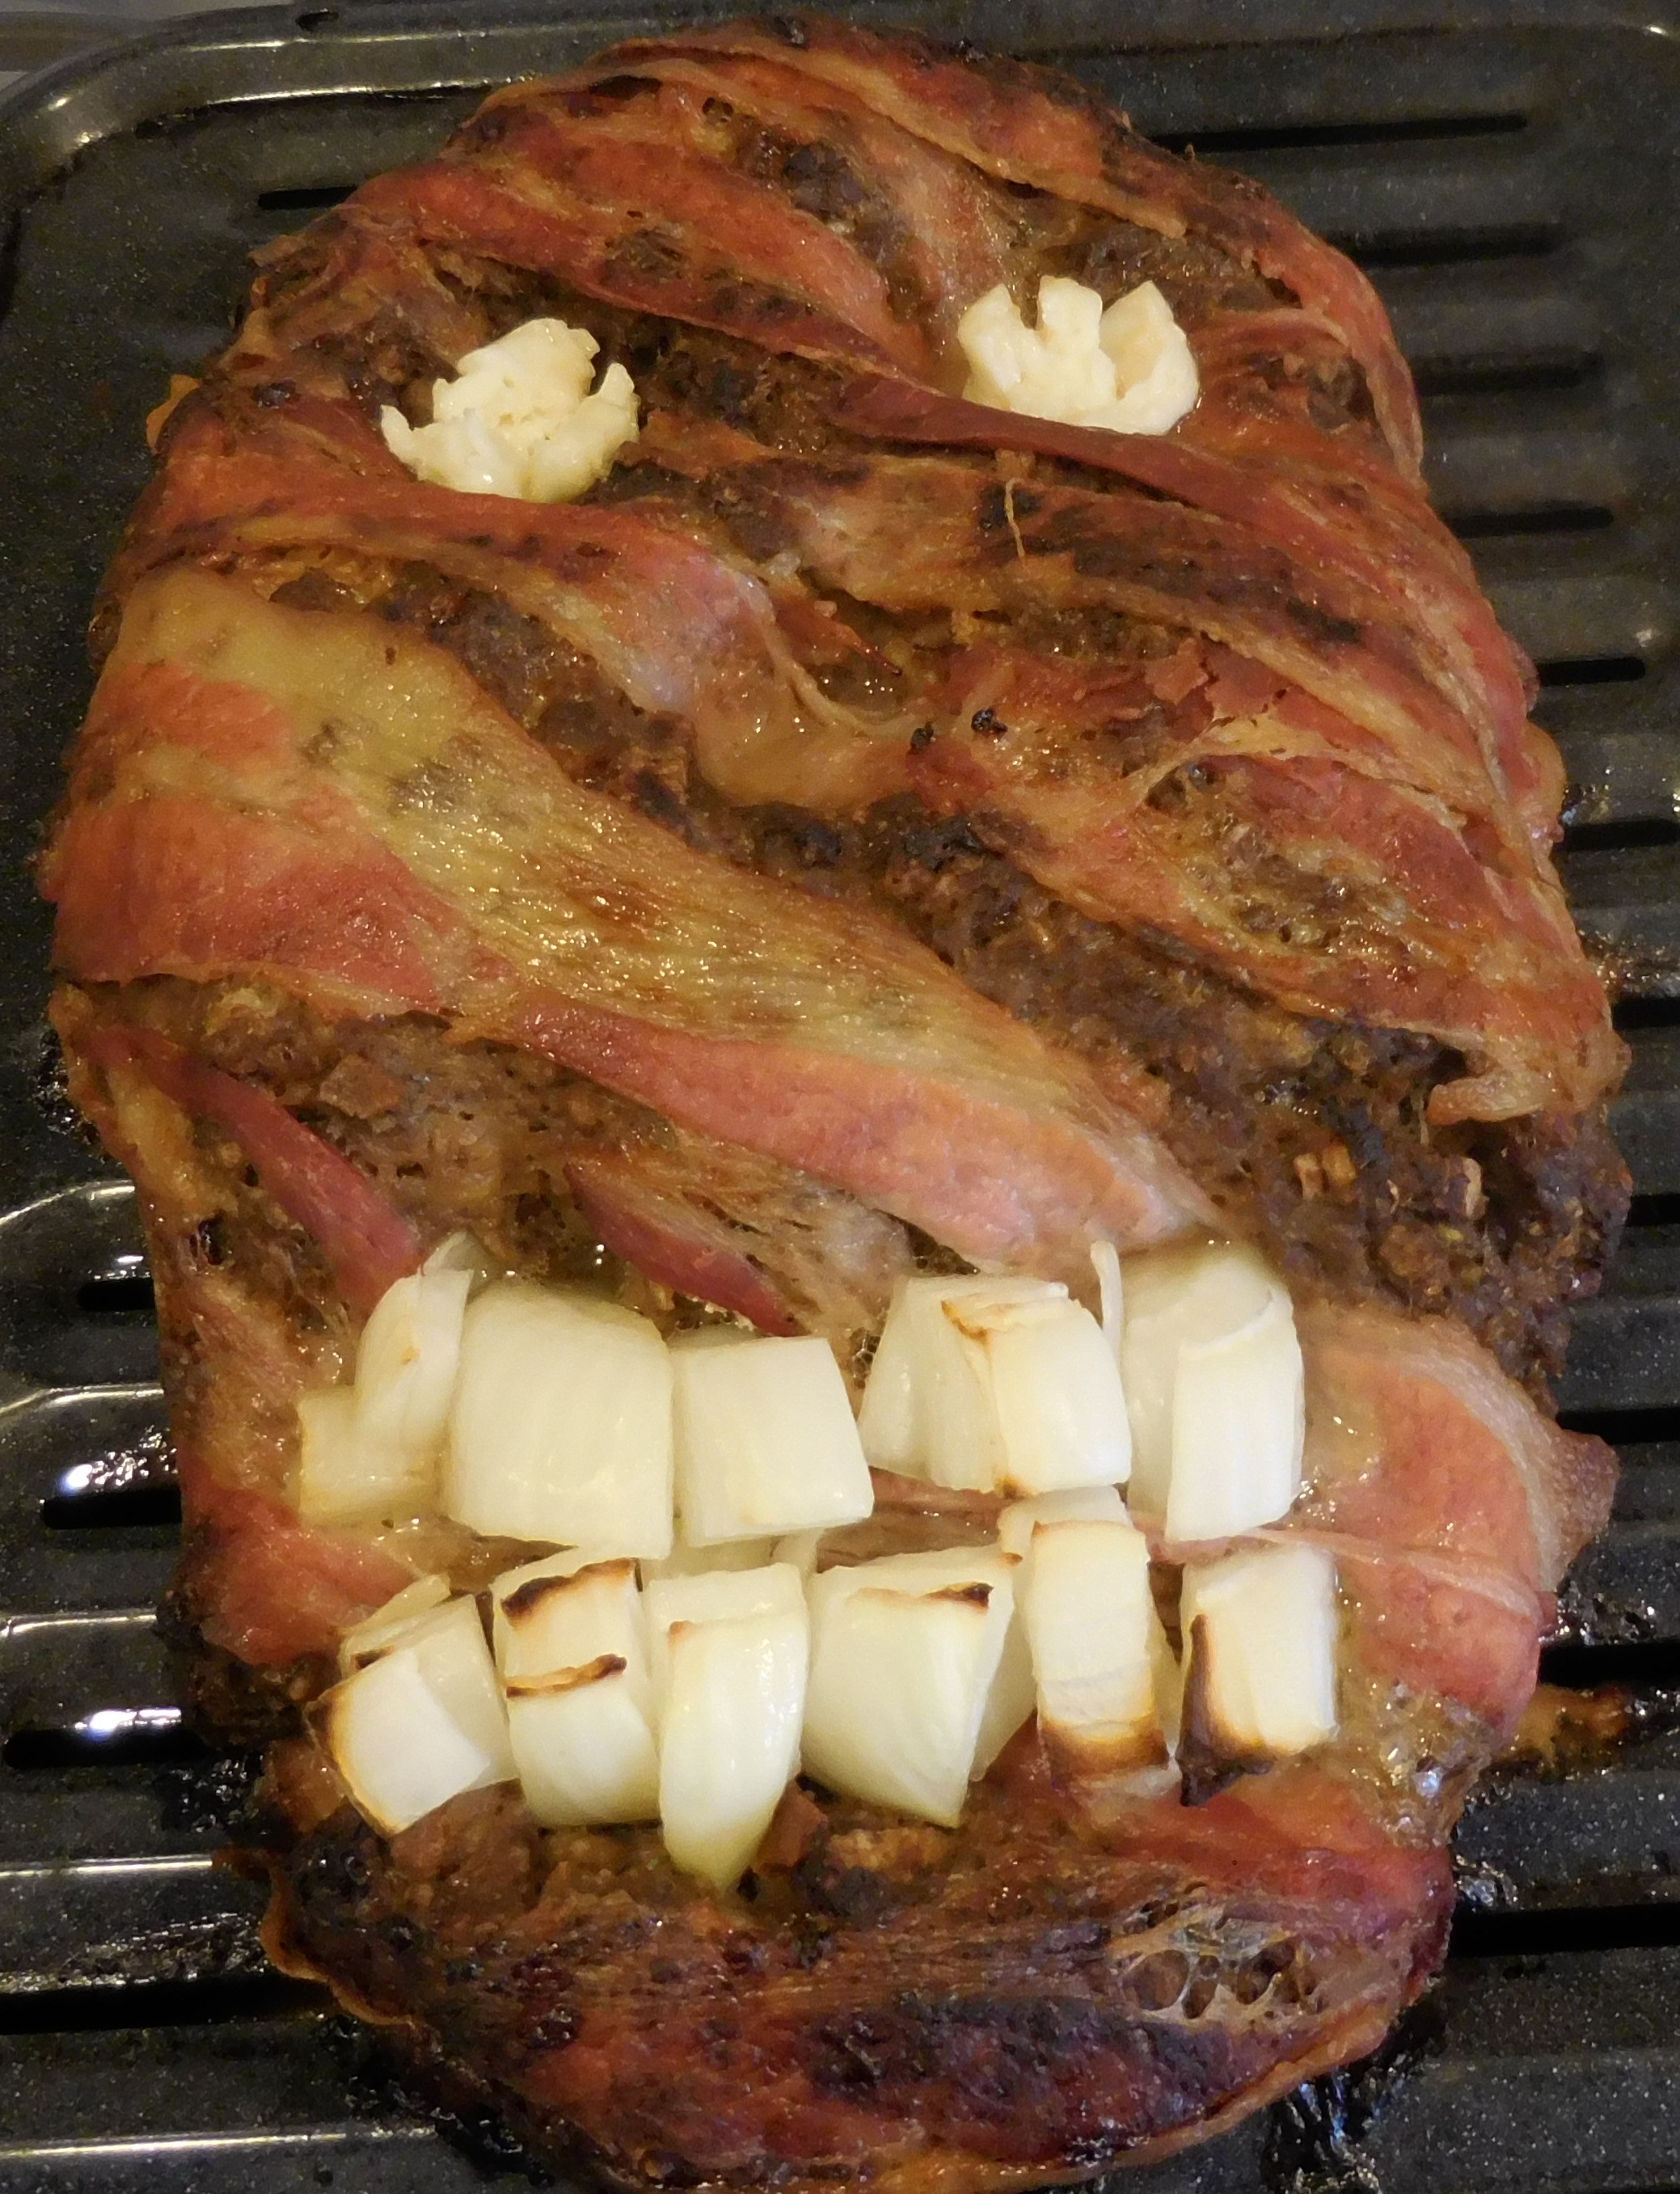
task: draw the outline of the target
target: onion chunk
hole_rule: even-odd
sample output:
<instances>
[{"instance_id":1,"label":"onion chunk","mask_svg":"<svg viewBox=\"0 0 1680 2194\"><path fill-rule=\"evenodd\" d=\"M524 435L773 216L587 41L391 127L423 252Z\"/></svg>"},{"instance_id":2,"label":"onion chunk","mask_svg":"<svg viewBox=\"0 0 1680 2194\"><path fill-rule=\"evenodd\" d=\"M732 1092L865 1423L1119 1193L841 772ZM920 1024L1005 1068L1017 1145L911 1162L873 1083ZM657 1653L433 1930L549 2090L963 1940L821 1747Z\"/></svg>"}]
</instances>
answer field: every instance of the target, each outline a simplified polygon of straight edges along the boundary
<instances>
[{"instance_id":1,"label":"onion chunk","mask_svg":"<svg viewBox=\"0 0 1680 2194\"><path fill-rule=\"evenodd\" d=\"M858 1425L865 1451L874 1466L951 1486L1031 1495L1075 1485L1122 1482L1130 1470L1132 1436L1115 1355L1096 1320L1058 1283L977 1278L914 1278L899 1284L872 1364Z\"/></svg>"},{"instance_id":2,"label":"onion chunk","mask_svg":"<svg viewBox=\"0 0 1680 2194\"><path fill-rule=\"evenodd\" d=\"M1243 1548L1212 1563L1185 1567L1181 1594L1181 1626L1188 1644L1184 1708L1187 1743L1192 1735L1217 1760L1251 1764L1292 1756L1329 1738L1336 1731L1337 1599L1334 1560L1323 1549L1302 1542Z\"/></svg>"},{"instance_id":3,"label":"onion chunk","mask_svg":"<svg viewBox=\"0 0 1680 2194\"><path fill-rule=\"evenodd\" d=\"M462 1323L473 1276L469 1271L443 1266L412 1273L389 1286L369 1318L358 1344L355 1376L355 1422L358 1438L375 1446L388 1447L421 1465L433 1462L444 1440L460 1356Z\"/></svg>"},{"instance_id":4,"label":"onion chunk","mask_svg":"<svg viewBox=\"0 0 1680 2194\"><path fill-rule=\"evenodd\" d=\"M299 1458L294 1489L294 1505L307 1521L330 1525L409 1517L427 1508L433 1496L435 1473L432 1462L365 1439L357 1428L355 1391L344 1386L305 1393L298 1397Z\"/></svg>"},{"instance_id":5,"label":"onion chunk","mask_svg":"<svg viewBox=\"0 0 1680 2194\"><path fill-rule=\"evenodd\" d=\"M499 1687L474 1600L463 1596L404 1628L395 1643L325 1695L312 1712L314 1723L355 1804L381 1834L394 1835L456 1795L513 1778L516 1772Z\"/></svg>"},{"instance_id":6,"label":"onion chunk","mask_svg":"<svg viewBox=\"0 0 1680 2194\"><path fill-rule=\"evenodd\" d=\"M734 1339L719 1345L674 1346L676 1486L682 1536L691 1545L703 1547L851 1523L869 1515L874 1501L868 1469L841 1372L827 1342L816 1336Z\"/></svg>"},{"instance_id":7,"label":"onion chunk","mask_svg":"<svg viewBox=\"0 0 1680 2194\"><path fill-rule=\"evenodd\" d=\"M623 1823L657 1817L657 1757L649 1718L650 1691L644 1610L633 1562L625 1558L593 1564L563 1556L525 1565L498 1578L492 1588L496 1659L506 1691L511 1743L527 1803L545 1827Z\"/></svg>"},{"instance_id":8,"label":"onion chunk","mask_svg":"<svg viewBox=\"0 0 1680 2194\"><path fill-rule=\"evenodd\" d=\"M1154 1251L1127 1261L1122 1368L1134 1444L1134 1468L1128 1496L1133 1513L1162 1524L1167 1540L1182 1544L1230 1536L1271 1522L1287 1513L1300 1489L1304 1419L1303 1365L1288 1292L1260 1258L1247 1248L1198 1246Z\"/></svg>"},{"instance_id":9,"label":"onion chunk","mask_svg":"<svg viewBox=\"0 0 1680 2194\"><path fill-rule=\"evenodd\" d=\"M467 1310L443 1487L444 1513L483 1534L576 1546L596 1554L662 1557L672 1547L671 1359L651 1322L606 1301L516 1282L498 1282L483 1289Z\"/></svg>"},{"instance_id":10,"label":"onion chunk","mask_svg":"<svg viewBox=\"0 0 1680 2194\"><path fill-rule=\"evenodd\" d=\"M1161 1629L1151 1593L1147 1542L1127 1519L1072 1519L1036 1525L1023 1595L1023 1617L1035 1674L1040 1724L1047 1741L1083 1769L1121 1770L1163 1763L1167 1756L1155 1699L1156 1633Z\"/></svg>"},{"instance_id":11,"label":"onion chunk","mask_svg":"<svg viewBox=\"0 0 1680 2194\"><path fill-rule=\"evenodd\" d=\"M733 1882L750 1860L798 1764L809 1654L809 1622L799 1573L788 1565L657 1580L646 1589L660 1726L659 1812L666 1846L675 1864L720 1888Z\"/></svg>"},{"instance_id":12,"label":"onion chunk","mask_svg":"<svg viewBox=\"0 0 1680 2194\"><path fill-rule=\"evenodd\" d=\"M1013 1618L1012 1559L995 1547L892 1556L825 1572L811 1580L812 1663L805 1732L806 1769L837 1790L951 1827L960 1817L968 1786L1031 1709L1031 1667L1022 1654L1005 1670ZM1001 1693L1000 1709L988 1719L995 1686Z\"/></svg>"},{"instance_id":13,"label":"onion chunk","mask_svg":"<svg viewBox=\"0 0 1680 2194\"><path fill-rule=\"evenodd\" d=\"M448 1578L439 1572L419 1577L341 1638L338 1663L341 1674L347 1677L399 1641L404 1632L451 1597Z\"/></svg>"},{"instance_id":14,"label":"onion chunk","mask_svg":"<svg viewBox=\"0 0 1680 2194\"><path fill-rule=\"evenodd\" d=\"M1116 1487L1104 1485L1068 1489L1011 1503L1003 1508L998 1519L998 1541L1005 1552L1024 1560L1030 1554L1037 1526L1075 1520L1127 1521L1127 1511Z\"/></svg>"}]
</instances>

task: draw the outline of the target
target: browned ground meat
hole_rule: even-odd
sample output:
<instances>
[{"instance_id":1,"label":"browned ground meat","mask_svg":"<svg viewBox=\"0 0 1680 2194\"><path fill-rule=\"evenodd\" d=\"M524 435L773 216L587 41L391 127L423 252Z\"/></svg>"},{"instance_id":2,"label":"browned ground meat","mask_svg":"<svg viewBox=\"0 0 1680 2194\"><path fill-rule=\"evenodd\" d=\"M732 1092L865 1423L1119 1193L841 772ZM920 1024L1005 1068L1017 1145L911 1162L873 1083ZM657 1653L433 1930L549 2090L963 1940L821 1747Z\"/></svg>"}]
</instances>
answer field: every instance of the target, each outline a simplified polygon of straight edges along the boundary
<instances>
[{"instance_id":1,"label":"browned ground meat","mask_svg":"<svg viewBox=\"0 0 1680 2194\"><path fill-rule=\"evenodd\" d=\"M985 995L1049 1031L1111 1075L1238 1226L1253 1231L1302 1291L1399 1301L1413 1311L1459 1315L1513 1373L1541 1393L1561 1370L1570 1301L1593 1288L1622 1222L1626 1183L1602 1111L1435 1129L1424 1118L1430 1091L1464 1071L1458 1055L1423 1035L1304 1018L1213 974L1172 943L1091 921L1050 894L963 818L935 818L909 795L840 823L790 807L732 808L700 778L685 726L637 709L586 658L503 603L420 566L379 566L335 552L301 569L295 558L253 571L299 607L359 602L445 646L582 781L623 798L691 843L823 894L853 897L882 906ZM1166 637L1132 619L1081 614L1034 638L1069 652L1157 653ZM370 1126L339 1139L379 1171L388 1128ZM520 1083L558 1071L509 1058L505 1071ZM536 1249L514 1225L506 1238L525 1256ZM485 1120L506 1112L506 1100L483 1106Z\"/></svg>"}]
</instances>

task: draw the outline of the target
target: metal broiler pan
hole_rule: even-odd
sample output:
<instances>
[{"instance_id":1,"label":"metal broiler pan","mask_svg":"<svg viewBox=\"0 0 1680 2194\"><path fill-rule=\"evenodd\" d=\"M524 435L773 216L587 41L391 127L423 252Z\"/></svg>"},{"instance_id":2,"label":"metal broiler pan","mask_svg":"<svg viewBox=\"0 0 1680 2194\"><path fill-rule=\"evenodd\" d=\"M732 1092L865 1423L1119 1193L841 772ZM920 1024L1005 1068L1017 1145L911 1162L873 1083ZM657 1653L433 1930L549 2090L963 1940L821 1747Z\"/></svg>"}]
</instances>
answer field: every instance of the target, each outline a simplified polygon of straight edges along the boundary
<instances>
[{"instance_id":1,"label":"metal broiler pan","mask_svg":"<svg viewBox=\"0 0 1680 2194\"><path fill-rule=\"evenodd\" d=\"M1618 1683L1596 1718L1625 1734L1572 1771L1503 1770L1483 1788L1459 1835L1464 1900L1447 1975L1378 2065L1317 2085L1208 2147L1121 2181L1128 2194L1617 2194L1680 2185L1680 1741L1667 1685L1680 1685L1680 55L1670 25L1568 7L1479 5L1443 30L1395 0L1344 0L1331 32L1297 0L1041 0L880 11L1064 63L1122 102L1144 129L1253 171L1374 273L1424 389L1432 485L1508 623L1542 666L1541 719L1562 743L1574 784L1567 875L1583 928L1620 969L1636 1065L1616 1116L1639 1196L1608 1293L1580 1312L1565 1406L1620 1444L1626 1469L1615 1523L1580 1567L1548 1674L1580 1690ZM29 2194L398 2194L525 2185L515 2157L410 2110L318 1995L267 1974L255 1938L258 1892L212 1863L240 1769L207 1759L180 1730L150 1612L172 1562L175 1502L160 1417L148 1292L129 1192L55 1113L41 1020L47 929L26 864L89 687L82 629L95 580L146 470L140 422L167 382L219 342L246 283L245 253L379 170L421 155L496 81L565 63L614 37L707 11L586 16L504 0L447 7L318 8L203 18L66 64L0 101L0 748L9 817L0 927L0 2190Z\"/></svg>"}]
</instances>

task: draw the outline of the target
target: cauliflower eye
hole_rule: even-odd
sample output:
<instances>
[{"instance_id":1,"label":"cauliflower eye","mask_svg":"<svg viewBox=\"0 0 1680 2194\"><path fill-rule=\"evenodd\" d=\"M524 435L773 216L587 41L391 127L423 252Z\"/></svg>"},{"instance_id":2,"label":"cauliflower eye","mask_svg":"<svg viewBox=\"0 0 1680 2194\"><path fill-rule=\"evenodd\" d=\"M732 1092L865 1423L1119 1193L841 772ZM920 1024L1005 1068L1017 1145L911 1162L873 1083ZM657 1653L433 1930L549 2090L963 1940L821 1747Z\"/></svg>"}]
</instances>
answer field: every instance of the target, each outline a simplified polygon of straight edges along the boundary
<instances>
[{"instance_id":1,"label":"cauliflower eye","mask_svg":"<svg viewBox=\"0 0 1680 2194\"><path fill-rule=\"evenodd\" d=\"M381 410L381 430L392 452L422 480L461 491L550 503L574 500L607 474L621 449L638 434L639 411L634 383L622 365L611 365L593 392L590 387L597 342L588 332L549 318L524 323L502 337L462 357L454 379L433 383L432 422L416 428L393 405Z\"/></svg>"},{"instance_id":2,"label":"cauliflower eye","mask_svg":"<svg viewBox=\"0 0 1680 2194\"><path fill-rule=\"evenodd\" d=\"M1200 391L1196 367L1188 341L1157 286L1146 282L1104 310L1099 293L1069 278L1046 277L1040 283L1036 328L1028 328L1007 289L1001 284L971 305L959 322L955 334L972 369L963 393L969 401L1069 424L1145 435L1167 433L1193 408Z\"/></svg>"}]
</instances>

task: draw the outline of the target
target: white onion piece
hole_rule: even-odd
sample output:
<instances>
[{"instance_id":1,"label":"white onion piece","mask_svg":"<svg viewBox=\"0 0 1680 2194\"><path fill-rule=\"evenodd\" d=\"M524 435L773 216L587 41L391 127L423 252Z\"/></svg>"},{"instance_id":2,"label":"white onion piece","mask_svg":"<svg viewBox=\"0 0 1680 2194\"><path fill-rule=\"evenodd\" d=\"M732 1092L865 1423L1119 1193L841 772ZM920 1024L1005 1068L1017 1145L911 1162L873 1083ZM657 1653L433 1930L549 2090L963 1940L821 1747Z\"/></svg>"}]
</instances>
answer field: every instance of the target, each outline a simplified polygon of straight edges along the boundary
<instances>
[{"instance_id":1,"label":"white onion piece","mask_svg":"<svg viewBox=\"0 0 1680 2194\"><path fill-rule=\"evenodd\" d=\"M1020 1597L1012 1579L1012 1604L1002 1648L987 1695L969 1773L971 1783L984 1776L1010 1739L1034 1713L1035 1686L1030 1650L1021 1614Z\"/></svg>"},{"instance_id":2,"label":"white onion piece","mask_svg":"<svg viewBox=\"0 0 1680 2194\"><path fill-rule=\"evenodd\" d=\"M765 1559L779 1564L791 1565L806 1581L816 1574L820 1548L823 1534L819 1531L810 1531L788 1535L777 1541Z\"/></svg>"},{"instance_id":3,"label":"white onion piece","mask_svg":"<svg viewBox=\"0 0 1680 2194\"><path fill-rule=\"evenodd\" d=\"M1258 1315L1236 1330L1216 1340L1180 1345L1173 1393L1173 1461L1164 1525L1167 1538L1182 1544L1234 1536L1273 1521L1287 1513L1300 1490L1304 1435L1304 1384L1303 1360L1288 1295L1278 1285Z\"/></svg>"},{"instance_id":4,"label":"white onion piece","mask_svg":"<svg viewBox=\"0 0 1680 2194\"><path fill-rule=\"evenodd\" d=\"M744 1337L731 1346L674 1346L676 1494L683 1539L697 1547L857 1521L871 1513L872 1486L843 1376L828 1343L818 1337Z\"/></svg>"},{"instance_id":5,"label":"white onion piece","mask_svg":"<svg viewBox=\"0 0 1680 2194\"><path fill-rule=\"evenodd\" d=\"M1007 1504L1001 1511L998 1521L998 1540L1005 1552L1024 1560L1030 1554L1035 1528L1039 1525L1077 1520L1126 1521L1127 1511L1117 1488L1109 1485L1065 1489Z\"/></svg>"},{"instance_id":6,"label":"white onion piece","mask_svg":"<svg viewBox=\"0 0 1680 2194\"><path fill-rule=\"evenodd\" d=\"M610 1655L545 1679L519 1680L508 1686L507 1708L511 1740L524 1795L536 1819L548 1827L624 1824L656 1818L659 1811L659 1770L655 1742L645 1714L632 1691L628 1676Z\"/></svg>"},{"instance_id":7,"label":"white onion piece","mask_svg":"<svg viewBox=\"0 0 1680 2194\"><path fill-rule=\"evenodd\" d=\"M1243 1548L1210 1564L1186 1565L1183 1575L1180 1620L1188 1648L1186 1715L1200 1714L1200 1737L1218 1758L1249 1760L1289 1757L1330 1737L1336 1730L1336 1653L1339 1627L1334 1561L1323 1549L1303 1543Z\"/></svg>"},{"instance_id":8,"label":"white onion piece","mask_svg":"<svg viewBox=\"0 0 1680 2194\"><path fill-rule=\"evenodd\" d=\"M364 1327L358 1348L355 1376L355 1425L358 1439L376 1446L387 1446L421 1463L432 1461L443 1442L459 1363L462 1323L472 1279L469 1271L444 1268L417 1272L396 1281L382 1295Z\"/></svg>"},{"instance_id":9,"label":"white onion piece","mask_svg":"<svg viewBox=\"0 0 1680 2194\"><path fill-rule=\"evenodd\" d=\"M451 1595L448 1578L439 1572L419 1577L370 1616L345 1633L340 1642L339 1662L341 1674L347 1676L399 1641L403 1634L421 1617L445 1603Z\"/></svg>"},{"instance_id":10,"label":"white onion piece","mask_svg":"<svg viewBox=\"0 0 1680 2194\"><path fill-rule=\"evenodd\" d=\"M492 1588L496 1659L506 1690L511 1743L525 1795L534 1815L547 1826L622 1823L657 1818L658 1808L657 1757L650 1721L645 1616L634 1562L627 1559L587 1564L565 1555L525 1565L496 1579Z\"/></svg>"},{"instance_id":11,"label":"white onion piece","mask_svg":"<svg viewBox=\"0 0 1680 2194\"><path fill-rule=\"evenodd\" d=\"M767 1537L732 1541L702 1548L689 1546L679 1538L667 1555L657 1560L644 1560L640 1565L645 1583L665 1577L684 1577L720 1571L735 1571L758 1568L784 1559L775 1551L777 1542Z\"/></svg>"},{"instance_id":12,"label":"white onion piece","mask_svg":"<svg viewBox=\"0 0 1680 2194\"><path fill-rule=\"evenodd\" d=\"M798 1614L804 1619L805 1597L800 1573L789 1565L777 1563L747 1570L718 1570L650 1579L645 1592L649 1657L656 1720L662 1719L670 1673L668 1634L674 1624L750 1618L766 1614Z\"/></svg>"},{"instance_id":13,"label":"white onion piece","mask_svg":"<svg viewBox=\"0 0 1680 2194\"><path fill-rule=\"evenodd\" d=\"M428 1254L420 1269L426 1275L437 1272L464 1272L468 1277L471 1291L476 1293L480 1286L496 1276L497 1268L489 1251L474 1234L466 1230L457 1230L443 1238Z\"/></svg>"},{"instance_id":14,"label":"white onion piece","mask_svg":"<svg viewBox=\"0 0 1680 2194\"><path fill-rule=\"evenodd\" d=\"M1076 1486L1124 1483L1131 1469L1131 1433L1115 1352L1089 1311L1066 1299L1049 1304L1013 1305L983 1313L973 1330L985 1348L1003 1451L1000 1485L1028 1496ZM966 1308L958 1312L966 1324L972 1312Z\"/></svg>"},{"instance_id":15,"label":"white onion piece","mask_svg":"<svg viewBox=\"0 0 1680 2194\"><path fill-rule=\"evenodd\" d=\"M329 1753L358 1807L381 1834L394 1835L458 1794L512 1778L515 1772L500 1691L473 1600L462 1597L414 1623L397 1644L326 1694L313 1714Z\"/></svg>"},{"instance_id":16,"label":"white onion piece","mask_svg":"<svg viewBox=\"0 0 1680 2194\"><path fill-rule=\"evenodd\" d=\"M346 1386L301 1394L296 1404L300 1439L295 1500L299 1513L307 1521L328 1525L359 1521L381 1515L394 1518L410 1515L428 1506L433 1496L435 1472L431 1462L364 1438L357 1430L354 1390Z\"/></svg>"},{"instance_id":17,"label":"white onion piece","mask_svg":"<svg viewBox=\"0 0 1680 2194\"><path fill-rule=\"evenodd\" d=\"M1160 1628L1151 1593L1147 1541L1127 1520L1074 1519L1037 1525L1023 1598L1023 1623L1032 1654L1040 1724L1046 1737L1085 1768L1127 1769L1164 1761L1166 1753L1155 1701L1155 1634Z\"/></svg>"},{"instance_id":18,"label":"white onion piece","mask_svg":"<svg viewBox=\"0 0 1680 2194\"><path fill-rule=\"evenodd\" d=\"M764 1835L783 1791L798 1766L809 1652L808 1617L801 1597L797 1605L779 1605L731 1617L676 1622L667 1633L668 1679L661 1730L658 1802L664 1842L675 1864L722 1889L737 1880Z\"/></svg>"},{"instance_id":19,"label":"white onion piece","mask_svg":"<svg viewBox=\"0 0 1680 2194\"><path fill-rule=\"evenodd\" d=\"M1124 1323L1124 1284L1120 1259L1115 1243L1104 1238L1092 1243L1089 1254L1098 1283L1100 1300L1100 1323L1104 1335L1119 1359Z\"/></svg>"},{"instance_id":20,"label":"white onion piece","mask_svg":"<svg viewBox=\"0 0 1680 2194\"><path fill-rule=\"evenodd\" d=\"M1180 1347L1217 1340L1240 1330L1265 1308L1278 1284L1263 1261L1247 1247L1199 1245L1161 1249L1125 1261L1126 1299L1120 1362L1132 1438L1132 1469L1127 1496L1132 1512L1159 1520L1166 1513L1172 1467L1173 1405Z\"/></svg>"},{"instance_id":21,"label":"white onion piece","mask_svg":"<svg viewBox=\"0 0 1680 2194\"><path fill-rule=\"evenodd\" d=\"M1114 1358L1095 1320L1056 1282L978 1277L915 1279L899 1283L870 1370L858 1422L864 1452L875 1466L954 1487L992 1490L1001 1485L1029 1494L1069 1485L1122 1481L1129 1468L1131 1433Z\"/></svg>"},{"instance_id":22,"label":"white onion piece","mask_svg":"<svg viewBox=\"0 0 1680 2194\"><path fill-rule=\"evenodd\" d=\"M915 1278L898 1283L867 1380L857 1424L865 1454L874 1466L955 1487L989 1490L995 1483L1003 1458L984 1349L956 1326L949 1313L958 1303L1037 1297L1047 1290L1049 1283L1000 1281L979 1278Z\"/></svg>"},{"instance_id":23,"label":"white onion piece","mask_svg":"<svg viewBox=\"0 0 1680 2194\"><path fill-rule=\"evenodd\" d=\"M668 1353L652 1323L614 1303L518 1282L498 1282L485 1289L467 1308L443 1484L444 1513L482 1534L569 1544L599 1554L662 1558L672 1544L671 1370Z\"/></svg>"},{"instance_id":24,"label":"white onion piece","mask_svg":"<svg viewBox=\"0 0 1680 2194\"><path fill-rule=\"evenodd\" d=\"M634 1694L645 1701L649 1688L645 1616L634 1561L626 1557L589 1562L570 1554L523 1565L496 1578L491 1587L495 1657L504 1683L545 1678L579 1668L605 1656L623 1660Z\"/></svg>"},{"instance_id":25,"label":"white onion piece","mask_svg":"<svg viewBox=\"0 0 1680 2194\"><path fill-rule=\"evenodd\" d=\"M807 1771L838 1790L947 1825L955 1825L972 1775L982 1771L981 1735L1013 1620L1012 1560L995 1547L895 1556L825 1572L811 1580L812 1660L803 1753ZM1031 1706L1017 1674L1005 1688L1007 1701L986 1732L993 1755L1013 1729L1001 1726L1019 1706L1016 1726Z\"/></svg>"}]
</instances>

